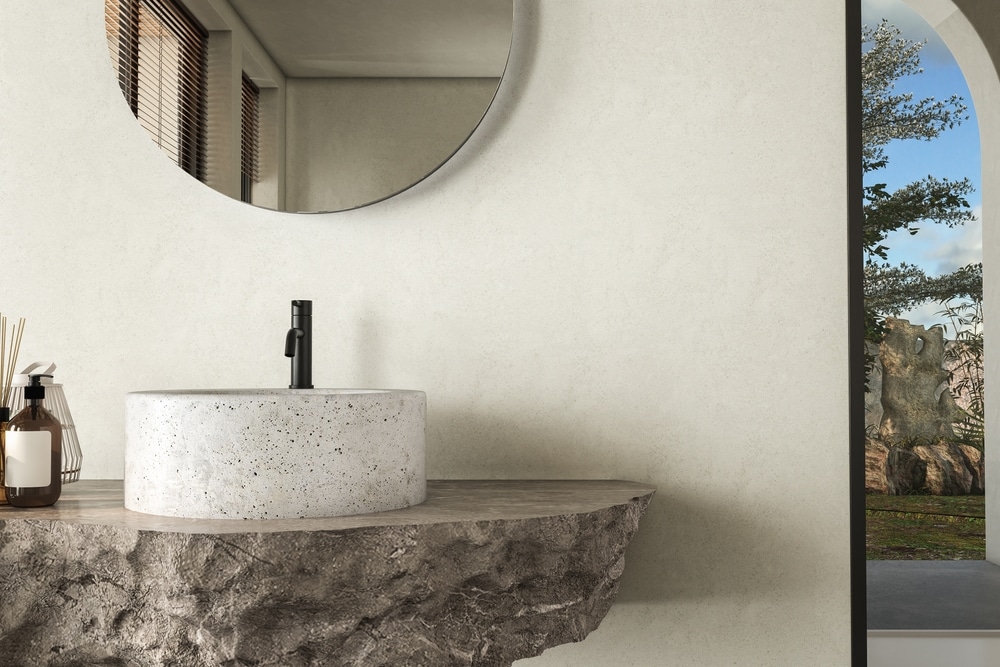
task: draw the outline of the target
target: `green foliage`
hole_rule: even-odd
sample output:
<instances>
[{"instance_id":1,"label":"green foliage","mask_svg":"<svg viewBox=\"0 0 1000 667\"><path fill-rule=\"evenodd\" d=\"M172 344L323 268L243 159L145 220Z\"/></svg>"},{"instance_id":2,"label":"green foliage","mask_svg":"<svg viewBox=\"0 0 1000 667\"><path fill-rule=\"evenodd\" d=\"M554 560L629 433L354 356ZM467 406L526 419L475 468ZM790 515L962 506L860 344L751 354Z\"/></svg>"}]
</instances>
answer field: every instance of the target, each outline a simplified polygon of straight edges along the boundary
<instances>
[{"instance_id":1,"label":"green foliage","mask_svg":"<svg viewBox=\"0 0 1000 667\"><path fill-rule=\"evenodd\" d=\"M981 560L985 558L985 521L984 496L936 496L922 495L894 496L873 494L866 496L867 559L872 560L910 560L914 559L933 560Z\"/></svg>"},{"instance_id":2,"label":"green foliage","mask_svg":"<svg viewBox=\"0 0 1000 667\"><path fill-rule=\"evenodd\" d=\"M984 353L982 300L945 304L945 309L938 314L948 319L944 326L947 337L949 326L955 341L945 350L945 363L951 369L949 373L949 386L963 414L963 419L953 425L957 441L983 451L985 419L984 410Z\"/></svg>"},{"instance_id":3,"label":"green foliage","mask_svg":"<svg viewBox=\"0 0 1000 667\"><path fill-rule=\"evenodd\" d=\"M940 101L930 98L914 101L913 93L895 93L897 81L905 77L922 73L918 52L926 42L913 42L902 38L899 30L884 20L874 27L862 26L863 151L864 168L866 172L885 167L888 161L883 148L891 141L898 139L916 139L931 140L947 129L953 128L969 117L963 115L967 109L960 96L954 95L947 100Z\"/></svg>"},{"instance_id":4,"label":"green foliage","mask_svg":"<svg viewBox=\"0 0 1000 667\"><path fill-rule=\"evenodd\" d=\"M873 312L886 316L896 316L925 302L936 302L943 303L956 298L977 300L981 298L983 287L981 262L963 267L953 273L931 278L919 267L904 263L893 265L869 259L864 268L866 306Z\"/></svg>"},{"instance_id":5,"label":"green foliage","mask_svg":"<svg viewBox=\"0 0 1000 667\"><path fill-rule=\"evenodd\" d=\"M919 231L921 222L938 223L953 227L976 220L965 197L975 190L968 178L956 181L928 176L921 180L913 182L892 192L887 192L883 183L865 186L865 209L864 246L869 255L877 256L884 260L888 259L886 252L888 248L882 243L890 232L904 230L913 235Z\"/></svg>"},{"instance_id":6,"label":"green foliage","mask_svg":"<svg viewBox=\"0 0 1000 667\"><path fill-rule=\"evenodd\" d=\"M886 239L890 233L903 230L915 235L923 224L942 224L953 227L975 219L966 197L975 190L968 179L952 180L929 176L890 192L885 183L869 182L868 177L889 165L886 145L895 140L918 139L928 141L968 119L962 98L954 95L945 100L930 98L916 100L912 93L897 92L897 86L904 77L921 74L919 53L925 42L915 42L902 38L899 30L884 20L876 26L862 27L862 74L863 100L862 119L864 187L864 222L866 339L876 343L882 340L884 316L898 314L928 301L944 302L959 297L982 301L982 265L971 265L945 276L929 277L918 267L905 264L889 265Z\"/></svg>"}]
</instances>

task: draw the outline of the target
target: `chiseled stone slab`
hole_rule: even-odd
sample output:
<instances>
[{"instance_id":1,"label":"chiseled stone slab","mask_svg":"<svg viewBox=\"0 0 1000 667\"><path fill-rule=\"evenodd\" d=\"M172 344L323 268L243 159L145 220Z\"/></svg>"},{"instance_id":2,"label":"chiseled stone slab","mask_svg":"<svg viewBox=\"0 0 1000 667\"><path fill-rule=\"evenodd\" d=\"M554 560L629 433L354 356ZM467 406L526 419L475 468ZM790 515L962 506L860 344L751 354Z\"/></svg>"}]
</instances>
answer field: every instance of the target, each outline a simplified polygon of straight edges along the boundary
<instances>
[{"instance_id":1,"label":"chiseled stone slab","mask_svg":"<svg viewBox=\"0 0 1000 667\"><path fill-rule=\"evenodd\" d=\"M32 511L0 506L0 664L34 666L104 665L248 665L292 667L302 665L507 665L561 643L580 641L599 624L614 600L627 546L654 491L650 485L614 481L429 481L427 503L401 510L361 516L277 521L184 520L145 515L122 508L122 482L83 481L66 487L57 506Z\"/></svg>"}]
</instances>

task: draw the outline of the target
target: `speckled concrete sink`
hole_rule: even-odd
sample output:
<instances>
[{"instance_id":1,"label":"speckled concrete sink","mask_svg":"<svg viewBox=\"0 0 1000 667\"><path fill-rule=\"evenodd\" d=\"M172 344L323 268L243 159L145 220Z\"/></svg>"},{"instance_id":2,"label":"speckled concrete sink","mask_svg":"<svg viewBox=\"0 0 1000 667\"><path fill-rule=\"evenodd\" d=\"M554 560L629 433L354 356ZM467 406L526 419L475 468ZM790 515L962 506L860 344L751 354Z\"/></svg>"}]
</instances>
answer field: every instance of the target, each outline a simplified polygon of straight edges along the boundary
<instances>
[{"instance_id":1,"label":"speckled concrete sink","mask_svg":"<svg viewBox=\"0 0 1000 667\"><path fill-rule=\"evenodd\" d=\"M401 390L305 389L202 390L133 392L126 396L126 433L124 491L126 509L172 517L254 519L342 516L398 509L423 502L426 496L425 437L426 398L423 392Z\"/></svg>"}]
</instances>

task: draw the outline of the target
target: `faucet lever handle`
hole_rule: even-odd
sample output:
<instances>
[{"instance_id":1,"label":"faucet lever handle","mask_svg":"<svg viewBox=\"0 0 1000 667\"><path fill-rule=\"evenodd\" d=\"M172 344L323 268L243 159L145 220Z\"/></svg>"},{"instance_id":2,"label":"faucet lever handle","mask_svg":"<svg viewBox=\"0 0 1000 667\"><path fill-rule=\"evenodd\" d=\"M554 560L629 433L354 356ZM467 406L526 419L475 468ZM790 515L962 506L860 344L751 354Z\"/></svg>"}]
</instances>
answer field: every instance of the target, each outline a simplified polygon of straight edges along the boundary
<instances>
[{"instance_id":1,"label":"faucet lever handle","mask_svg":"<svg viewBox=\"0 0 1000 667\"><path fill-rule=\"evenodd\" d=\"M288 331L286 335L284 356L291 358L295 356L297 344L298 340L304 336L304 331L299 328L293 328Z\"/></svg>"}]
</instances>

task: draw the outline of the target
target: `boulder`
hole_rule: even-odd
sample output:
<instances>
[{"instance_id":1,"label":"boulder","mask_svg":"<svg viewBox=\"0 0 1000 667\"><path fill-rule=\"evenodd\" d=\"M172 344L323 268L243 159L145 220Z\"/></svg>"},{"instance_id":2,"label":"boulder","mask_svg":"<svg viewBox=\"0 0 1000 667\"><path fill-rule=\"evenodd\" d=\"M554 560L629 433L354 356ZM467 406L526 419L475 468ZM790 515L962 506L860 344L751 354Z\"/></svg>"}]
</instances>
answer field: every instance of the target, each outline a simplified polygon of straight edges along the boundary
<instances>
[{"instance_id":1,"label":"boulder","mask_svg":"<svg viewBox=\"0 0 1000 667\"><path fill-rule=\"evenodd\" d=\"M926 463L913 451L899 447L890 447L887 458L886 471L888 494L893 495L904 495L923 492L926 475Z\"/></svg>"},{"instance_id":2,"label":"boulder","mask_svg":"<svg viewBox=\"0 0 1000 667\"><path fill-rule=\"evenodd\" d=\"M887 461L889 449L879 441L866 438L865 463L866 474L865 479L865 489L867 494L889 494L886 472Z\"/></svg>"},{"instance_id":3,"label":"boulder","mask_svg":"<svg viewBox=\"0 0 1000 667\"><path fill-rule=\"evenodd\" d=\"M982 452L968 445L951 442L941 441L928 445L919 445L913 448L912 452L924 462L925 472L924 487L926 492L935 495L967 495L984 493L984 462Z\"/></svg>"},{"instance_id":4,"label":"boulder","mask_svg":"<svg viewBox=\"0 0 1000 667\"><path fill-rule=\"evenodd\" d=\"M923 493L935 495L979 495L984 493L985 470L983 452L966 444L947 441L939 441L929 444L915 446L911 449L889 445L875 438L867 438L866 443L866 493L896 495Z\"/></svg>"}]
</instances>

